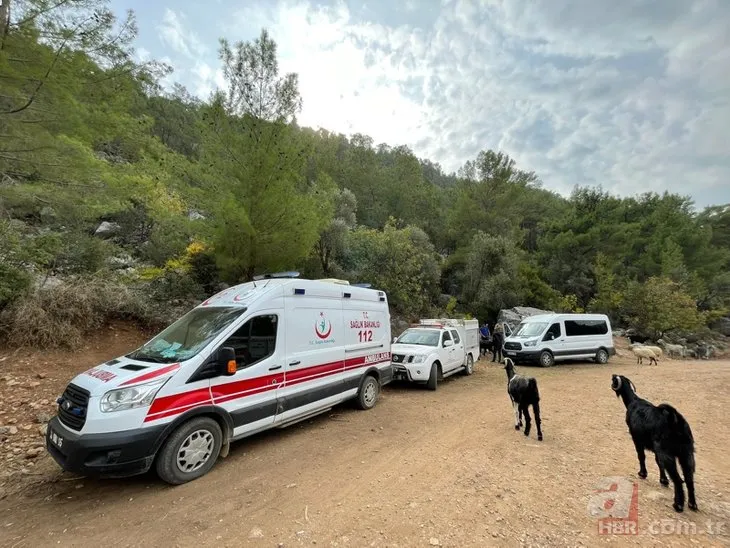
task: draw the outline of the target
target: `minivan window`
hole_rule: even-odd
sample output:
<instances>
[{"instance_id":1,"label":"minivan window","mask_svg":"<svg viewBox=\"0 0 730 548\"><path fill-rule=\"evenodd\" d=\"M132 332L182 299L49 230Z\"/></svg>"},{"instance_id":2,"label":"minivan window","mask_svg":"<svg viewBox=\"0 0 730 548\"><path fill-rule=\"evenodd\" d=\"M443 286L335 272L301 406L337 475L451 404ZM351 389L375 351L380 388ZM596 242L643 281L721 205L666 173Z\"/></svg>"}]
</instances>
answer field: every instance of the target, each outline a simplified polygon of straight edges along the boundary
<instances>
[{"instance_id":1,"label":"minivan window","mask_svg":"<svg viewBox=\"0 0 730 548\"><path fill-rule=\"evenodd\" d=\"M561 334L561 327L559 322L557 323L553 323L548 330L544 336L543 340L547 341L556 339L560 338Z\"/></svg>"},{"instance_id":2,"label":"minivan window","mask_svg":"<svg viewBox=\"0 0 730 548\"><path fill-rule=\"evenodd\" d=\"M190 311L142 346L126 356L130 359L160 363L170 363L187 360L195 356L213 339L245 312L245 307L200 307Z\"/></svg>"},{"instance_id":3,"label":"minivan window","mask_svg":"<svg viewBox=\"0 0 730 548\"><path fill-rule=\"evenodd\" d=\"M532 337L539 336L545 329L548 324L545 322L522 322L518 327L515 333L512 334L512 336L519 337Z\"/></svg>"},{"instance_id":4,"label":"minivan window","mask_svg":"<svg viewBox=\"0 0 730 548\"><path fill-rule=\"evenodd\" d=\"M566 320L565 322L566 336L577 336L604 335L608 333L608 327L605 320Z\"/></svg>"}]
</instances>

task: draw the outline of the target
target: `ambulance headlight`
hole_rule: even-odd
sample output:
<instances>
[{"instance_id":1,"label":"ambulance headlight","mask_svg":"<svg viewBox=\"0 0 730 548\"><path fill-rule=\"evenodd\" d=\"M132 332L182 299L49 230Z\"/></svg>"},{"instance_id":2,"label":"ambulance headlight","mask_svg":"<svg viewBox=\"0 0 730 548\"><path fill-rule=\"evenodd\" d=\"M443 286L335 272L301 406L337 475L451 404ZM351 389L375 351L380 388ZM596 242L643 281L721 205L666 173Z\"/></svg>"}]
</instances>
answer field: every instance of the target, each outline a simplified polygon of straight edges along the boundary
<instances>
[{"instance_id":1,"label":"ambulance headlight","mask_svg":"<svg viewBox=\"0 0 730 548\"><path fill-rule=\"evenodd\" d=\"M138 385L126 388L115 389L105 393L100 402L100 407L102 412L112 412L148 406L152 403L157 393L169 378L157 380L153 382Z\"/></svg>"},{"instance_id":2,"label":"ambulance headlight","mask_svg":"<svg viewBox=\"0 0 730 548\"><path fill-rule=\"evenodd\" d=\"M425 355L417 355L415 356L414 357L412 363L421 363L425 361L426 357Z\"/></svg>"},{"instance_id":3,"label":"ambulance headlight","mask_svg":"<svg viewBox=\"0 0 730 548\"><path fill-rule=\"evenodd\" d=\"M538 340L539 339L534 339L526 341L524 343L525 348L526 347L533 347L537 344Z\"/></svg>"}]
</instances>

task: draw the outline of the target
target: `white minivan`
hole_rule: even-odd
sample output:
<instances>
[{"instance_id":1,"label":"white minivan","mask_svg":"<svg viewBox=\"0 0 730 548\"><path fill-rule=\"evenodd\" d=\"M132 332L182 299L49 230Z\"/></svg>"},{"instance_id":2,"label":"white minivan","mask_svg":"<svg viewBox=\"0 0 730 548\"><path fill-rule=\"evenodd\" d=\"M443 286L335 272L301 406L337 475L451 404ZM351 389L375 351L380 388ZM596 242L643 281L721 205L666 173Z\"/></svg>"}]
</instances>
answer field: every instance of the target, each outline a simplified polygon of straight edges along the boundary
<instances>
[{"instance_id":1,"label":"white minivan","mask_svg":"<svg viewBox=\"0 0 730 548\"><path fill-rule=\"evenodd\" d=\"M545 367L553 366L555 362L571 359L594 359L597 363L606 364L610 356L615 355L611 324L609 318L602 314L543 314L524 318L514 332L504 340L503 355L511 358L517 363L536 362Z\"/></svg>"},{"instance_id":2,"label":"white minivan","mask_svg":"<svg viewBox=\"0 0 730 548\"><path fill-rule=\"evenodd\" d=\"M63 469L85 475L123 477L147 472L154 464L157 474L169 484L182 484L208 473L219 456L227 456L230 442L275 427L284 427L328 410L353 397L362 410L375 406L381 387L392 380L390 348L390 316L385 292L337 281L303 280L295 272L263 277L225 290L198 305L137 350L76 375L58 400L58 414L48 424L45 447Z\"/></svg>"}]
</instances>

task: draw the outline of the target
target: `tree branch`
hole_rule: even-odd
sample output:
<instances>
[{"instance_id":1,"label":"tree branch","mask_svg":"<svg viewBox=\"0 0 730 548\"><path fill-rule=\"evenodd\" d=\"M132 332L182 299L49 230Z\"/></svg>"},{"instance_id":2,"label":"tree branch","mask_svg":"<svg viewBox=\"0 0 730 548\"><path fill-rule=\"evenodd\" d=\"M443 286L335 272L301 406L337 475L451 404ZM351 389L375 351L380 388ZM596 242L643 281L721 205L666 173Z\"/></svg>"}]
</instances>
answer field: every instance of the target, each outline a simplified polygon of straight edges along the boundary
<instances>
[{"instance_id":1,"label":"tree branch","mask_svg":"<svg viewBox=\"0 0 730 548\"><path fill-rule=\"evenodd\" d=\"M26 103L26 104L13 110L0 113L0 114L11 115L21 112L31 106L43 86L59 59L68 41L67 37L59 47L52 62L46 72L44 76L40 81ZM84 23L92 17L90 17L81 22L75 27L74 32ZM67 0L61 0L64 2Z\"/></svg>"},{"instance_id":2,"label":"tree branch","mask_svg":"<svg viewBox=\"0 0 730 548\"><path fill-rule=\"evenodd\" d=\"M23 20L13 25L18 28L23 26L34 20L34 19L68 3L71 0L60 0L59 2L45 9L43 9L27 17Z\"/></svg>"}]
</instances>

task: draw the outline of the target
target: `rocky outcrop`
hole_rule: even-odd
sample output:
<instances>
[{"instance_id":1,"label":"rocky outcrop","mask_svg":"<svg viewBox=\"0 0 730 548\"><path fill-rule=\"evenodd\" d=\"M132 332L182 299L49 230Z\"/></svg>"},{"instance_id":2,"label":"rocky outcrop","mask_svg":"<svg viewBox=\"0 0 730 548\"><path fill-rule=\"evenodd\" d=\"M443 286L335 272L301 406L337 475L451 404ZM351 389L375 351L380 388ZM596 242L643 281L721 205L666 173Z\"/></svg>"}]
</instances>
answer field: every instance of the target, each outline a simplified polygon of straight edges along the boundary
<instances>
[{"instance_id":1,"label":"rocky outcrop","mask_svg":"<svg viewBox=\"0 0 730 548\"><path fill-rule=\"evenodd\" d=\"M514 308L500 310L497 321L506 323L513 329L525 318L531 316L543 314L550 314L554 312L530 307L512 307Z\"/></svg>"}]
</instances>

